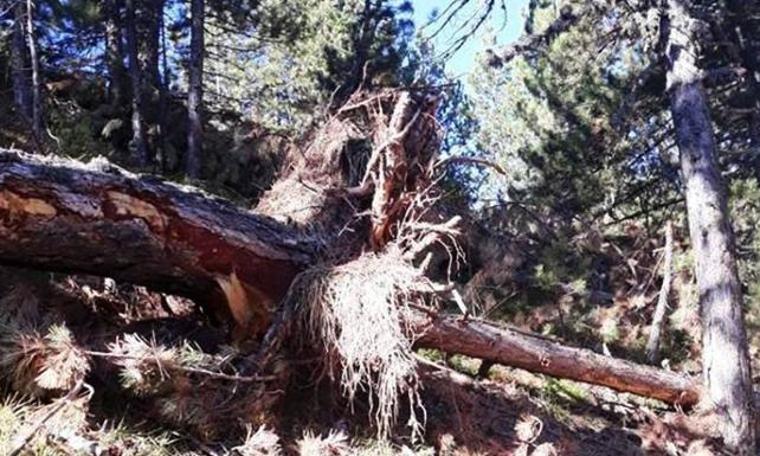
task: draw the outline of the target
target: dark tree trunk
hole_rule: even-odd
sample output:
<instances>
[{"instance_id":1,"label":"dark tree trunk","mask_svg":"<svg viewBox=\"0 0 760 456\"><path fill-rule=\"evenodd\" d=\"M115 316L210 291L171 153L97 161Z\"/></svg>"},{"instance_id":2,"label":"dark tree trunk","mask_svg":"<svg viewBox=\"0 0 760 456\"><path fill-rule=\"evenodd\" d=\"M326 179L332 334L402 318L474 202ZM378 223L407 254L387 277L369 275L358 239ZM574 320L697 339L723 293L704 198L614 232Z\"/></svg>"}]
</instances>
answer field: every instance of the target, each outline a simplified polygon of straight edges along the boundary
<instances>
[{"instance_id":1,"label":"dark tree trunk","mask_svg":"<svg viewBox=\"0 0 760 456\"><path fill-rule=\"evenodd\" d=\"M115 106L119 107L124 105L127 96L126 81L126 69L124 63L124 47L123 42L121 13L123 4L123 0L105 0L104 5L105 34L106 46L106 62L109 73L109 83L108 96L111 103Z\"/></svg>"},{"instance_id":2,"label":"dark tree trunk","mask_svg":"<svg viewBox=\"0 0 760 456\"><path fill-rule=\"evenodd\" d=\"M30 80L28 76L28 68L29 68L27 48L25 36L25 7L19 0L13 10L14 21L11 39L11 65L14 102L17 112L27 121L31 124L32 118L32 98Z\"/></svg>"},{"instance_id":3,"label":"dark tree trunk","mask_svg":"<svg viewBox=\"0 0 760 456\"><path fill-rule=\"evenodd\" d=\"M160 86L161 80L159 68L160 50L160 31L164 5L164 0L143 0L141 3L146 14L142 15L144 26L144 38L141 55L141 60L144 78L143 82L148 90L153 91L157 91Z\"/></svg>"},{"instance_id":4,"label":"dark tree trunk","mask_svg":"<svg viewBox=\"0 0 760 456\"><path fill-rule=\"evenodd\" d=\"M703 372L707 397L721 418L721 431L726 445L738 454L755 454L755 438L750 365L742 309L742 295L736 265L733 235L728 213L726 192L716 159L716 145L705 92L698 63L698 52L694 21L691 17L686 5L679 0L667 0L667 13L663 19L663 30L667 39L665 59L667 66L667 87L680 157L682 176L685 188L690 234L695 260L695 272L699 291L703 333Z\"/></svg>"},{"instance_id":5,"label":"dark tree trunk","mask_svg":"<svg viewBox=\"0 0 760 456\"><path fill-rule=\"evenodd\" d=\"M129 145L131 158L134 165L140 167L146 167L149 161L144 124L143 101L142 74L138 59L138 48L135 18L135 0L126 0L126 10L125 23L127 39L127 49L129 64L129 73L131 85L132 97L131 105L132 109L131 121L132 127L132 138Z\"/></svg>"},{"instance_id":6,"label":"dark tree trunk","mask_svg":"<svg viewBox=\"0 0 760 456\"><path fill-rule=\"evenodd\" d=\"M26 33L32 72L32 126L33 134L38 142L42 137L43 123L42 84L35 34L33 18L34 18L34 8L31 0L27 0L26 3L27 8L26 13Z\"/></svg>"},{"instance_id":7,"label":"dark tree trunk","mask_svg":"<svg viewBox=\"0 0 760 456\"><path fill-rule=\"evenodd\" d=\"M199 178L201 173L203 132L202 121L203 99L203 79L204 39L204 0L192 0L191 11L192 18L191 33L191 52L189 74L189 85L187 106L188 110L188 147L186 157L186 174L192 178Z\"/></svg>"}]
</instances>

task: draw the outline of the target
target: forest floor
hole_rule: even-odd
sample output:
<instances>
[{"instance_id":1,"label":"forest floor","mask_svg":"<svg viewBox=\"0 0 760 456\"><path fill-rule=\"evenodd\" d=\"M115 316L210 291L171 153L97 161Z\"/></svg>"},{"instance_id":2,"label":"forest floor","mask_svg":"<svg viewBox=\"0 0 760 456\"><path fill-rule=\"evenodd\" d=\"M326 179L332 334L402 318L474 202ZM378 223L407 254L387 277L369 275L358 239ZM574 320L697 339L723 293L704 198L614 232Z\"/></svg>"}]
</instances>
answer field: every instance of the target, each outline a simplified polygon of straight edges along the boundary
<instances>
[{"instance_id":1,"label":"forest floor","mask_svg":"<svg viewBox=\"0 0 760 456\"><path fill-rule=\"evenodd\" d=\"M492 366L486 379L477 377L480 361L461 356L446 358L434 351L421 350L422 397L426 413L424 441L413 443L403 437L386 441L377 438L368 420L367 402L359 398L353 413L337 391L302 371L291 384L269 428L250 429L247 437L241 430L206 435L196 427L166 422L156 417L154 398L131 396L118 388L120 372L95 367L87 379L93 391L67 403L50 417L43 419L59 401L45 394L30 394L8 380L0 408L0 449L6 450L18 444L20 436L35 434L21 454L104 454L111 455L228 454L255 455L278 454L361 454L372 455L411 454L469 455L481 454L556 455L716 454L709 436L709 420L675 410L657 402L570 381L560 380L500 366ZM71 328L77 340L94 346L97 340L113 336L116 326L121 336L132 331L162 340L186 336L199 346L217 343L219 333L199 328L190 316L190 302L151 293L137 287L116 287L100 279L56 276L50 289L41 284L52 276L12 272L5 275L2 316L5 325L20 317L12 309L26 309L35 296L39 314L57 314ZM28 349L25 355L30 369L39 361ZM18 293L27 279L40 287ZM6 351L11 337L5 331L2 348ZM4 370L9 368L8 353L3 351ZM399 425L397 436L409 435L408 430ZM45 322L32 332L44 333ZM167 318L166 312L173 312L180 318ZM202 397L205 391L199 389L192 394ZM25 364L18 357L13 363ZM102 318L92 322L93 314Z\"/></svg>"}]
</instances>

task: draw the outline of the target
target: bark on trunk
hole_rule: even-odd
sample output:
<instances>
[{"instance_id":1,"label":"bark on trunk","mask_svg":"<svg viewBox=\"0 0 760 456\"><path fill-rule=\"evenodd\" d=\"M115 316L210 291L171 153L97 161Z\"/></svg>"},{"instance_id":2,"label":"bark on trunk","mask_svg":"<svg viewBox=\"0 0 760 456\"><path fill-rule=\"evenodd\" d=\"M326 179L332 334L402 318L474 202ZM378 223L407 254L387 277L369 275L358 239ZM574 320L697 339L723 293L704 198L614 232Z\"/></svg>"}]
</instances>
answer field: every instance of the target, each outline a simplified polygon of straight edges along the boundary
<instances>
[{"instance_id":1,"label":"bark on trunk","mask_svg":"<svg viewBox=\"0 0 760 456\"><path fill-rule=\"evenodd\" d=\"M204 0L192 0L191 13L192 17L191 34L191 53L189 75L188 108L188 147L186 159L186 173L189 177L196 178L200 177L201 170L202 142L203 133L202 126L202 84L204 41Z\"/></svg>"},{"instance_id":2,"label":"bark on trunk","mask_svg":"<svg viewBox=\"0 0 760 456\"><path fill-rule=\"evenodd\" d=\"M35 138L39 141L42 137L43 110L42 103L42 84L39 63L39 58L37 53L36 42L33 19L34 15L33 5L31 0L26 0L26 31L32 74L32 128Z\"/></svg>"},{"instance_id":3,"label":"bark on trunk","mask_svg":"<svg viewBox=\"0 0 760 456\"><path fill-rule=\"evenodd\" d=\"M411 324L414 331L423 334L416 342L419 347L435 348L448 353L462 354L491 362L557 377L605 386L621 392L628 392L661 400L665 402L687 406L695 404L700 398L699 382L683 375L606 356L587 350L565 346L552 340L517 330L498 326L483 321L463 319L459 317L432 317L417 313Z\"/></svg>"},{"instance_id":4,"label":"bark on trunk","mask_svg":"<svg viewBox=\"0 0 760 456\"><path fill-rule=\"evenodd\" d=\"M248 213L203 193L167 183L151 177L139 177L98 161L85 165L72 161L5 151L0 153L0 260L3 264L57 271L85 273L115 278L169 292L204 298L216 290L219 279L234 275L255 293L269 300L278 300L286 291L293 277L312 260L311 245L291 229L266 217Z\"/></svg>"},{"instance_id":5,"label":"bark on trunk","mask_svg":"<svg viewBox=\"0 0 760 456\"><path fill-rule=\"evenodd\" d=\"M124 3L120 0L107 0L104 4L104 17L106 25L105 33L106 47L106 63L108 67L109 75L109 91L108 96L111 103L115 106L124 106L126 95L126 69L124 65L124 49L122 37L122 31L121 8Z\"/></svg>"},{"instance_id":6,"label":"bark on trunk","mask_svg":"<svg viewBox=\"0 0 760 456\"><path fill-rule=\"evenodd\" d=\"M14 8L14 17L13 30L11 40L11 63L12 79L14 98L14 103L18 113L27 121L31 123L32 117L32 99L30 81L28 77L28 60L27 47L25 37L24 14L24 6L21 2L17 2Z\"/></svg>"},{"instance_id":7,"label":"bark on trunk","mask_svg":"<svg viewBox=\"0 0 760 456\"><path fill-rule=\"evenodd\" d=\"M666 57L667 69L667 86L680 156L682 176L684 181L691 241L695 255L695 272L699 291L703 333L703 370L707 397L721 416L721 430L726 445L738 454L755 454L755 438L750 366L742 310L742 295L736 267L733 236L728 214L726 194L716 158L716 145L705 92L701 80L694 20L690 16L686 6L679 0L667 0L668 11L663 21L663 30L667 37Z\"/></svg>"},{"instance_id":8,"label":"bark on trunk","mask_svg":"<svg viewBox=\"0 0 760 456\"><path fill-rule=\"evenodd\" d=\"M671 290L672 272L673 246L673 232L672 223L668 222L666 226L666 239L663 256L663 279L658 298L657 306L653 315L653 319L646 349L647 351L647 359L650 364L656 364L659 360L660 341L662 333L664 329L666 312L668 308L668 298Z\"/></svg>"},{"instance_id":9,"label":"bark on trunk","mask_svg":"<svg viewBox=\"0 0 760 456\"><path fill-rule=\"evenodd\" d=\"M268 318L268 310L283 297L295 275L315 260L315 252L324 245L324 239L296 232L290 227L263 216L251 214L203 194L147 177L139 177L102 164L81 165L76 162L0 151L0 263L12 266L100 275L194 297L205 297L224 288L230 306L241 289ZM698 383L677 374L607 357L586 350L566 347L544 338L479 322L444 317L435 319L420 313L409 322L417 331L425 331L418 344L452 353L459 353L555 376L588 382L684 405L694 404L698 396ZM246 321L235 315L235 309L229 309L236 321Z\"/></svg>"},{"instance_id":10,"label":"bark on trunk","mask_svg":"<svg viewBox=\"0 0 760 456\"><path fill-rule=\"evenodd\" d=\"M142 167L147 166L149 160L145 133L143 107L143 96L141 71L138 60L138 47L135 20L135 0L126 0L126 12L125 23L127 39L127 47L129 66L129 72L132 94L132 113L131 117L132 131L132 138L129 144L131 159L135 166Z\"/></svg>"}]
</instances>

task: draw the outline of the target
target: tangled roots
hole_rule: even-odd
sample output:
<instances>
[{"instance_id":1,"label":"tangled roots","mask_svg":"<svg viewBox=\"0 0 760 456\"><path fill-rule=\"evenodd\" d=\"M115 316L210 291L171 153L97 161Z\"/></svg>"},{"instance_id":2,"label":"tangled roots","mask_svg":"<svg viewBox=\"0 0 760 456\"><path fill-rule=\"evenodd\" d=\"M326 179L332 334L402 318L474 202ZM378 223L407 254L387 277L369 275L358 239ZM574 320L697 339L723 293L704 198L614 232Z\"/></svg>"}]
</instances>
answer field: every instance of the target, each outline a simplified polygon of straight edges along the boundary
<instances>
[{"instance_id":1,"label":"tangled roots","mask_svg":"<svg viewBox=\"0 0 760 456\"><path fill-rule=\"evenodd\" d=\"M378 430L378 435L388 437L396 421L402 399L408 399L410 410L409 426L414 437L420 436L425 413L418 394L419 382L412 347L414 336L404 322L404 314L410 311L409 306L422 299L420 293L428 280L404 258L399 248L389 248L381 254L368 253L343 265L332 267L315 267L303 273L294 285L294 296L300 304L301 323L310 342L315 342L324 349L327 358L328 374L334 379L333 366L340 366L340 384L346 397L353 403L357 391L366 391L369 396L370 415Z\"/></svg>"}]
</instances>

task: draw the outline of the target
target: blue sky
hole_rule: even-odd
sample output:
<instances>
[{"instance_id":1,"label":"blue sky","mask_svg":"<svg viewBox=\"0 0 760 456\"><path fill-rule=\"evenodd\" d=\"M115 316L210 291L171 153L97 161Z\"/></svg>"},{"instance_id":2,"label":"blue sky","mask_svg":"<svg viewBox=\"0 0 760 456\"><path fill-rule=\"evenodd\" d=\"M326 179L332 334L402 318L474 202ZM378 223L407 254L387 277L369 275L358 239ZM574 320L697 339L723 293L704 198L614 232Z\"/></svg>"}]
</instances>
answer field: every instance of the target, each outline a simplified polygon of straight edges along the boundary
<instances>
[{"instance_id":1,"label":"blue sky","mask_svg":"<svg viewBox=\"0 0 760 456\"><path fill-rule=\"evenodd\" d=\"M504 12L500 10L493 11L488 19L473 37L469 39L461 49L446 62L446 69L449 76L467 82L467 77L473 67L477 54L485 49L494 45L490 40L495 37L496 47L505 45L517 39L523 31L524 19L524 14L529 0L506 0L507 8L505 24ZM472 13L483 0L470 0L468 6L461 11L456 20L449 23L445 29L433 39L434 47L438 52L448 48L457 37L456 31L461 22ZM428 24L430 18L434 11L443 12L450 3L457 0L413 0L414 12L414 21L418 30ZM436 23L423 29L423 34L429 34L436 30Z\"/></svg>"}]
</instances>

